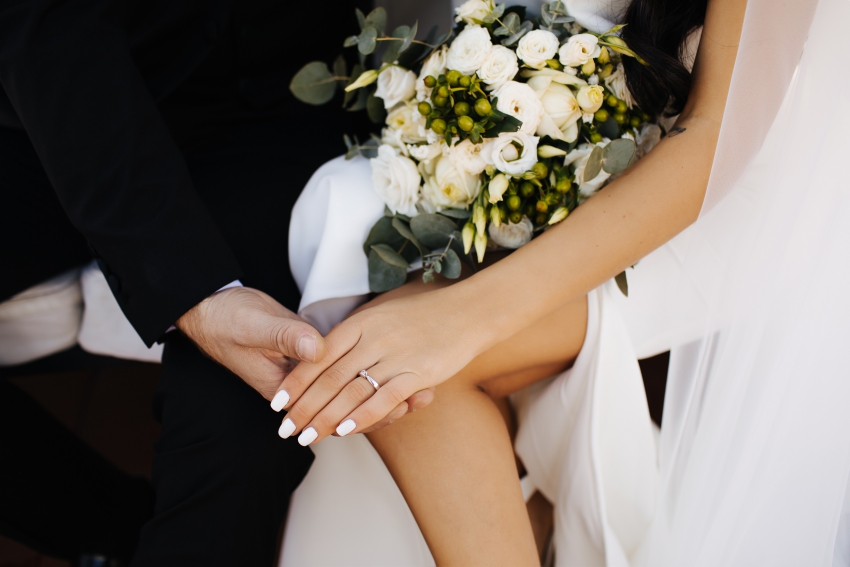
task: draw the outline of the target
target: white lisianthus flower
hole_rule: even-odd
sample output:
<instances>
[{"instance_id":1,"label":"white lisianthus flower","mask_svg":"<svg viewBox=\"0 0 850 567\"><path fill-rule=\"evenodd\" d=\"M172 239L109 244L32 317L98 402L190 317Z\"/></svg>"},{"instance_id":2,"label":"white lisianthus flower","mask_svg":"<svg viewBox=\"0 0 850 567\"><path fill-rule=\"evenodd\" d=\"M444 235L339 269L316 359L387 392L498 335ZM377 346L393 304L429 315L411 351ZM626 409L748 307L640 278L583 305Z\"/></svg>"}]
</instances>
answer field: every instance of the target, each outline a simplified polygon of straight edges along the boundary
<instances>
[{"instance_id":1,"label":"white lisianthus flower","mask_svg":"<svg viewBox=\"0 0 850 567\"><path fill-rule=\"evenodd\" d=\"M542 91L537 91L544 109L544 114L536 132L540 136L547 136L570 143L576 140L578 136L578 121L581 117L582 111L575 96L569 87L551 81ZM543 84L540 80L532 84L531 80L528 84L532 86Z\"/></svg>"},{"instance_id":2,"label":"white lisianthus flower","mask_svg":"<svg viewBox=\"0 0 850 567\"><path fill-rule=\"evenodd\" d=\"M578 67L582 66L590 60L599 56L601 52L597 37L591 34L584 33L571 36L567 42L559 48L559 57L561 64L567 67Z\"/></svg>"},{"instance_id":3,"label":"white lisianthus flower","mask_svg":"<svg viewBox=\"0 0 850 567\"><path fill-rule=\"evenodd\" d=\"M471 25L479 24L493 11L495 7L492 0L468 0L455 9L456 16L455 21L459 23L464 22Z\"/></svg>"},{"instance_id":4,"label":"white lisianthus flower","mask_svg":"<svg viewBox=\"0 0 850 567\"><path fill-rule=\"evenodd\" d=\"M446 63L448 52L448 47L444 44L441 48L433 52L424 62L416 83L415 89L417 94L417 100L422 101L427 100L430 96L432 89L425 86L424 79L429 76L437 78L446 71Z\"/></svg>"},{"instance_id":5,"label":"white lisianthus flower","mask_svg":"<svg viewBox=\"0 0 850 567\"><path fill-rule=\"evenodd\" d=\"M498 170L511 176L518 177L532 168L537 161L537 146L540 138L518 132L502 133L496 138L486 143L481 152L486 162L492 165Z\"/></svg>"},{"instance_id":6,"label":"white lisianthus flower","mask_svg":"<svg viewBox=\"0 0 850 567\"><path fill-rule=\"evenodd\" d=\"M456 37L448 51L447 60L447 69L458 71L466 75L470 75L478 70L484 63L489 54L492 45L488 29L475 25L469 25Z\"/></svg>"},{"instance_id":7,"label":"white lisianthus flower","mask_svg":"<svg viewBox=\"0 0 850 567\"><path fill-rule=\"evenodd\" d=\"M637 134L635 141L636 143L636 149L635 160L640 159L650 152L661 140L661 136L662 132L660 127L655 124L645 124Z\"/></svg>"},{"instance_id":8,"label":"white lisianthus flower","mask_svg":"<svg viewBox=\"0 0 850 567\"><path fill-rule=\"evenodd\" d=\"M387 115L386 124L389 130L397 134L394 137L404 144L412 144L424 142L425 138L422 134L426 121L424 117L417 111L415 102L410 102L398 106Z\"/></svg>"},{"instance_id":9,"label":"white lisianthus flower","mask_svg":"<svg viewBox=\"0 0 850 567\"><path fill-rule=\"evenodd\" d=\"M420 162L432 160L442 154L442 145L437 141L436 143L417 145L408 145L407 147L409 155Z\"/></svg>"},{"instance_id":10,"label":"white lisianthus flower","mask_svg":"<svg viewBox=\"0 0 850 567\"><path fill-rule=\"evenodd\" d=\"M375 96L383 99L385 108L389 110L398 104L409 100L414 96L415 90L416 76L413 72L397 66L393 65L382 71L378 77Z\"/></svg>"},{"instance_id":11,"label":"white lisianthus flower","mask_svg":"<svg viewBox=\"0 0 850 567\"><path fill-rule=\"evenodd\" d=\"M375 192L393 213L400 213L410 216L416 215L416 204L419 199L419 190L421 178L415 162L408 158L399 154L397 150L387 145L381 145L378 150L378 156L370 160L372 172L372 182Z\"/></svg>"},{"instance_id":12,"label":"white lisianthus flower","mask_svg":"<svg viewBox=\"0 0 850 567\"><path fill-rule=\"evenodd\" d=\"M501 87L516 76L519 69L517 57L513 50L500 45L496 45L491 47L490 51L486 59L478 71L478 76L487 85L487 90L495 90Z\"/></svg>"},{"instance_id":13,"label":"white lisianthus flower","mask_svg":"<svg viewBox=\"0 0 850 567\"><path fill-rule=\"evenodd\" d=\"M627 86L625 71L621 62L615 70L615 71L603 80L606 87L619 99L625 101L629 108L634 108L634 100Z\"/></svg>"},{"instance_id":14,"label":"white lisianthus flower","mask_svg":"<svg viewBox=\"0 0 850 567\"><path fill-rule=\"evenodd\" d=\"M580 89L576 96L579 105L584 113L588 114L592 114L599 110L604 102L605 96L604 88L599 85L588 85Z\"/></svg>"},{"instance_id":15,"label":"white lisianthus flower","mask_svg":"<svg viewBox=\"0 0 850 567\"><path fill-rule=\"evenodd\" d=\"M602 187L611 175L602 169L594 179L584 182L584 169L590 154L595 145L587 144L581 144L572 151L565 157L564 164L566 166L573 165L574 169L575 178L579 185L579 191L582 196L586 198L591 196ZM600 147L604 147L611 141L606 139L596 145Z\"/></svg>"},{"instance_id":16,"label":"white lisianthus flower","mask_svg":"<svg viewBox=\"0 0 850 567\"><path fill-rule=\"evenodd\" d=\"M467 139L449 148L448 153L449 158L454 165L459 169L471 175L479 175L484 171L486 164L481 154L483 144L475 144Z\"/></svg>"},{"instance_id":17,"label":"white lisianthus flower","mask_svg":"<svg viewBox=\"0 0 850 567\"><path fill-rule=\"evenodd\" d=\"M534 134L539 126L543 113L543 106L536 92L526 84L513 81L509 81L493 94L498 98L496 107L499 111L512 116L523 122L519 131L526 134Z\"/></svg>"},{"instance_id":18,"label":"white lisianthus flower","mask_svg":"<svg viewBox=\"0 0 850 567\"><path fill-rule=\"evenodd\" d=\"M517 57L522 60L524 64L535 69L541 69L546 66L546 61L554 58L558 52L559 44L559 40L552 32L545 30L534 30L524 35L520 40L517 47L516 52Z\"/></svg>"},{"instance_id":19,"label":"white lisianthus flower","mask_svg":"<svg viewBox=\"0 0 850 567\"><path fill-rule=\"evenodd\" d=\"M503 200L502 198L509 185L509 179L503 174L499 174L491 179L488 187L489 197L489 201L492 205Z\"/></svg>"},{"instance_id":20,"label":"white lisianthus flower","mask_svg":"<svg viewBox=\"0 0 850 567\"><path fill-rule=\"evenodd\" d=\"M502 247L512 249L516 249L526 244L531 241L534 227L531 221L524 215L519 223L506 222L498 226L491 223L489 230L490 237L494 243Z\"/></svg>"},{"instance_id":21,"label":"white lisianthus flower","mask_svg":"<svg viewBox=\"0 0 850 567\"><path fill-rule=\"evenodd\" d=\"M441 155L431 161L420 165L420 170L424 173L423 198L437 210L448 208L465 208L474 201L480 191L481 183L480 176L470 174L457 168L447 155Z\"/></svg>"}]
</instances>

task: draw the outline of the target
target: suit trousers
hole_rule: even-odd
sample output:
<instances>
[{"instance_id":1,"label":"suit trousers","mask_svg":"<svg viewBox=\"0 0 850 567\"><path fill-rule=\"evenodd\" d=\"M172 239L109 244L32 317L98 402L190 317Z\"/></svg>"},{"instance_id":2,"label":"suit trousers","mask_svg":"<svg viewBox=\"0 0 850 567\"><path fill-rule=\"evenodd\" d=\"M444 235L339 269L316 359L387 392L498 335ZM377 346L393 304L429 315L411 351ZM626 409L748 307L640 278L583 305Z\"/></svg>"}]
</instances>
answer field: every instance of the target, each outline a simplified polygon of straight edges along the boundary
<instances>
[{"instance_id":1,"label":"suit trousers","mask_svg":"<svg viewBox=\"0 0 850 567\"><path fill-rule=\"evenodd\" d=\"M154 415L162 425L152 471L157 500L151 516L140 483L115 469L32 404L17 404L18 411L0 411L0 429L5 437L16 435L16 443L2 443L3 460L14 465L0 468L0 531L53 555L73 559L74 554L100 552L129 558L138 535L140 541L132 563L133 567L273 566L277 539L291 493L303 479L314 456L293 439L281 440L276 433L281 418L262 397L237 377L208 358L178 331L166 334L162 374L153 402ZM244 273L243 284L263 290L291 309L296 310L300 295L288 269L287 242L290 210L311 173L337 150L330 143L287 137L284 123L264 119L226 128L184 152L194 186L233 250ZM85 241L65 217L25 132L0 128L0 190L4 204L0 209L0 238L4 245L0 298L6 298L65 269L90 261ZM117 528L130 532L129 541L112 550L106 542L101 550L82 548L82 543L118 541ZM9 452L35 453L37 447L48 447L38 459L19 459ZM73 516L82 502L91 507L91 514ZM139 537L140 518L147 519ZM37 467L50 474L34 474ZM75 483L64 482L71 475Z\"/></svg>"}]
</instances>

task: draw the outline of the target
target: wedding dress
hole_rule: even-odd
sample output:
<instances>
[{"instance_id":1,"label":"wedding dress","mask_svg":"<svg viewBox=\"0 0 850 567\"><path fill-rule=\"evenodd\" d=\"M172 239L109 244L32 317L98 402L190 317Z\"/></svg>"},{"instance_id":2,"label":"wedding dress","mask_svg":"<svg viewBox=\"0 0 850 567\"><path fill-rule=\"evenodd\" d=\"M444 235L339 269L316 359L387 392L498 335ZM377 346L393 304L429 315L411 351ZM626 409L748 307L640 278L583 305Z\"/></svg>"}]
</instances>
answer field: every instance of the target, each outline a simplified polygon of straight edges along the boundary
<instances>
[{"instance_id":1,"label":"wedding dress","mask_svg":"<svg viewBox=\"0 0 850 567\"><path fill-rule=\"evenodd\" d=\"M514 395L520 427L515 447L530 474L528 490L539 489L555 506L555 561L557 565L850 565L850 376L845 352L850 341L850 301L843 287L850 278L850 184L844 171L850 115L826 101L840 101L850 86L850 65L841 62L842 24L850 20L849 0L802 0L779 8L769 0L749 0L739 54L703 211L697 223L641 261L629 274L630 294L626 299L611 281L589 293L586 341L572 369ZM328 439L314 446L316 461L292 500L281 559L282 566L427 566L435 563L400 492L365 436ZM290 263L303 295L300 313L325 333L368 294L367 265L360 246L384 206L371 189L368 161L336 159L317 170L292 213ZM672 349L663 425L658 441L649 417L637 359ZM604 27L617 19L623 4L600 0L566 3L575 16L592 14ZM600 29L591 20L578 20L589 29Z\"/></svg>"}]
</instances>

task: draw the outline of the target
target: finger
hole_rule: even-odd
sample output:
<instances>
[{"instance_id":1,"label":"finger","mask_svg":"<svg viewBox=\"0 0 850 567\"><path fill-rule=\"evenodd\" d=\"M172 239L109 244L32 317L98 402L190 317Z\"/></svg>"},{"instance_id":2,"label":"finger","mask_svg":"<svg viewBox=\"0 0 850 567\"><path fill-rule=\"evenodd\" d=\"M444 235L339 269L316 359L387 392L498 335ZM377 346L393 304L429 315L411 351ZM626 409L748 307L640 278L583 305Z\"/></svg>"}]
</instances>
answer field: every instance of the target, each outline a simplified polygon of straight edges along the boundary
<instances>
[{"instance_id":1,"label":"finger","mask_svg":"<svg viewBox=\"0 0 850 567\"><path fill-rule=\"evenodd\" d=\"M244 347L265 349L278 352L284 355L301 361L312 362L319 360L324 356L326 347L324 340L320 333L310 325L302 320L286 317L281 317L269 314L252 311L249 319L242 324L237 335L237 342Z\"/></svg>"},{"instance_id":2,"label":"finger","mask_svg":"<svg viewBox=\"0 0 850 567\"><path fill-rule=\"evenodd\" d=\"M328 403L307 425L299 437L299 443L305 446L319 441L336 432L345 435L344 430L338 429L343 417L374 395L376 391L370 382L363 377L357 376L344 387L341 392Z\"/></svg>"},{"instance_id":3,"label":"finger","mask_svg":"<svg viewBox=\"0 0 850 567\"><path fill-rule=\"evenodd\" d=\"M371 427L363 430L359 433L370 433L382 429L382 428L392 424L396 421L404 417L409 411L409 406L408 402L402 402L387 416Z\"/></svg>"},{"instance_id":4,"label":"finger","mask_svg":"<svg viewBox=\"0 0 850 567\"><path fill-rule=\"evenodd\" d=\"M272 403L272 408L277 411L296 403L307 390L318 378L324 372L350 351L357 343L360 337L359 328L355 325L345 325L344 322L332 331L325 339L326 353L323 359L313 363L300 362L283 381ZM358 368L350 377L352 378L362 368Z\"/></svg>"},{"instance_id":5,"label":"finger","mask_svg":"<svg viewBox=\"0 0 850 567\"><path fill-rule=\"evenodd\" d=\"M407 400L415 392L422 389L423 384L419 376L409 373L405 373L395 377L383 384L375 394L356 408L349 414L339 421L342 424L350 420L355 425L347 424L343 430L350 429L350 433L358 433L370 428L386 417L403 402ZM380 383L381 379L375 375L376 380Z\"/></svg>"},{"instance_id":6,"label":"finger","mask_svg":"<svg viewBox=\"0 0 850 567\"><path fill-rule=\"evenodd\" d=\"M435 394L435 386L427 389L416 392L407 400L410 412L414 412L427 406L433 401Z\"/></svg>"}]
</instances>

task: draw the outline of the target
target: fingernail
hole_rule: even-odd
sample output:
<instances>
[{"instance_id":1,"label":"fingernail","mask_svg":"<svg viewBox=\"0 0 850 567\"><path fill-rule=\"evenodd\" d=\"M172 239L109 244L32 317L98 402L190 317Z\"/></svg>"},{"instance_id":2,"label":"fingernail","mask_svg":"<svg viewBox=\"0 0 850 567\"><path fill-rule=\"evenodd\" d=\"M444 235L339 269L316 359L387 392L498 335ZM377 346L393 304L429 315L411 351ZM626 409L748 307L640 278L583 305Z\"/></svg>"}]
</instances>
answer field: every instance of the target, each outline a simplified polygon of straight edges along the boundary
<instances>
[{"instance_id":1,"label":"fingernail","mask_svg":"<svg viewBox=\"0 0 850 567\"><path fill-rule=\"evenodd\" d=\"M278 432L281 438L285 439L292 435L296 428L296 426L292 420L288 418L283 420Z\"/></svg>"},{"instance_id":2,"label":"fingernail","mask_svg":"<svg viewBox=\"0 0 850 567\"><path fill-rule=\"evenodd\" d=\"M298 340L296 347L296 352L298 355L300 360L307 362L314 362L317 348L316 339L309 335L303 335Z\"/></svg>"},{"instance_id":3,"label":"fingernail","mask_svg":"<svg viewBox=\"0 0 850 567\"><path fill-rule=\"evenodd\" d=\"M306 446L313 442L318 436L317 431L313 427L309 427L301 433L298 439L299 445Z\"/></svg>"},{"instance_id":4,"label":"fingernail","mask_svg":"<svg viewBox=\"0 0 850 567\"><path fill-rule=\"evenodd\" d=\"M346 435L352 432L356 427L356 423L352 419L348 419L339 425L337 429L336 428L336 433L341 437Z\"/></svg>"},{"instance_id":5,"label":"fingernail","mask_svg":"<svg viewBox=\"0 0 850 567\"><path fill-rule=\"evenodd\" d=\"M284 390L279 390L275 395L271 403L271 407L276 413L282 410L290 400L290 395Z\"/></svg>"}]
</instances>

